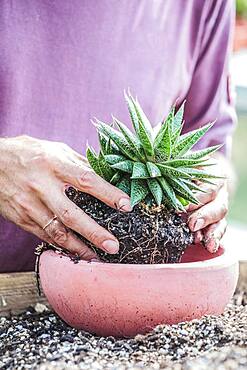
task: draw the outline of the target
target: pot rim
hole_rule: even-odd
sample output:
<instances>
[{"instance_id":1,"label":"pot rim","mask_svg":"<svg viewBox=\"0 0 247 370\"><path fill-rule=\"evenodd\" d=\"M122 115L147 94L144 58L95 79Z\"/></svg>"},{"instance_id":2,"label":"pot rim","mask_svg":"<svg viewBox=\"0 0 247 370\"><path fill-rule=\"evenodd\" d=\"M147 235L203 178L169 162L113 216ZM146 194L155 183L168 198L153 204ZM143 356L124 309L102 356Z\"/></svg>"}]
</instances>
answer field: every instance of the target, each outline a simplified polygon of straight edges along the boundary
<instances>
[{"instance_id":1,"label":"pot rim","mask_svg":"<svg viewBox=\"0 0 247 370\"><path fill-rule=\"evenodd\" d=\"M228 266L228 267L237 263L238 263L238 259L236 255L234 255L233 250L228 247L226 248L221 245L220 248L222 248L223 252L221 255L207 260L202 261L179 263L155 264L124 264L104 262L99 262L93 261L91 262L80 260L73 266L93 268L92 266L102 269L108 268L113 269L117 269L121 268L140 271L141 270L178 270L198 269L207 270L221 268ZM52 250L48 250L43 253L56 254L60 257L61 255ZM69 259L69 256L63 255L63 257Z\"/></svg>"}]
</instances>

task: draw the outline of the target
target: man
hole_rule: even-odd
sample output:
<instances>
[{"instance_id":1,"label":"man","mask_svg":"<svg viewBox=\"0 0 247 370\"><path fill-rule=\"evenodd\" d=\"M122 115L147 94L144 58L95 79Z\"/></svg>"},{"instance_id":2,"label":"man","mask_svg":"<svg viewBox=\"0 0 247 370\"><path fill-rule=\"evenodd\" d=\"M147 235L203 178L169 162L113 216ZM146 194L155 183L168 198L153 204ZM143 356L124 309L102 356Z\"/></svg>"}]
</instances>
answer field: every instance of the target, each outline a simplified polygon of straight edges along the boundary
<instances>
[{"instance_id":1,"label":"man","mask_svg":"<svg viewBox=\"0 0 247 370\"><path fill-rule=\"evenodd\" d=\"M64 193L65 187L70 184L97 197L112 207L119 206L126 212L131 210L128 196L104 181L92 172L79 152L84 154L87 140L95 146L97 139L95 132L90 123L90 118L95 116L109 122L111 112L126 122L127 112L122 98L123 90L129 88L139 99L151 121L159 123L175 100L179 106L183 100L187 100L185 115L185 132L211 121L218 120L200 145L205 147L221 143L225 144L217 158L217 173L229 172L228 161L235 115L229 94L228 65L234 11L231 0L191 0L163 1L137 0L129 1L103 0L99 1L19 0L14 1L2 0L0 4L0 212L0 271L21 271L34 269L34 249L40 239L56 243L88 260L96 256L67 229L70 228L80 233L99 247L110 253L117 253L118 243L115 237L98 225L67 199ZM200 196L202 205L198 208L190 206L189 226L195 233L195 241L203 241L210 252L216 251L226 226L225 215L227 211L227 180L220 180L215 187L207 187L207 193Z\"/></svg>"}]
</instances>

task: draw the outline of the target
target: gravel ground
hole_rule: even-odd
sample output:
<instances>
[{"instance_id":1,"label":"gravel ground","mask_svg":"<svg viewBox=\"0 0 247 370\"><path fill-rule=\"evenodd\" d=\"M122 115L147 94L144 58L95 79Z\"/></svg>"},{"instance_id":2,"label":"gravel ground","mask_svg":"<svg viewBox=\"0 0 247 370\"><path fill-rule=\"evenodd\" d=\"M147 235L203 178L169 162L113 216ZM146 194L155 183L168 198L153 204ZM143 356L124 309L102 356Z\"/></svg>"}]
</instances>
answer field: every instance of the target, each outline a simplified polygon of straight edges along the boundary
<instances>
[{"instance_id":1,"label":"gravel ground","mask_svg":"<svg viewBox=\"0 0 247 370\"><path fill-rule=\"evenodd\" d=\"M19 316L9 318L0 318L0 369L37 369L41 370L86 369L116 369L120 370L131 369L147 369L196 370L247 369L247 287L241 287L236 293L232 301L227 307L223 315L218 317L205 315L202 319L170 326L166 325L158 326L146 336L139 335L132 339L116 339L112 337L103 338L70 328L52 312L46 311L42 313L36 312L46 307L39 306Z\"/></svg>"}]
</instances>

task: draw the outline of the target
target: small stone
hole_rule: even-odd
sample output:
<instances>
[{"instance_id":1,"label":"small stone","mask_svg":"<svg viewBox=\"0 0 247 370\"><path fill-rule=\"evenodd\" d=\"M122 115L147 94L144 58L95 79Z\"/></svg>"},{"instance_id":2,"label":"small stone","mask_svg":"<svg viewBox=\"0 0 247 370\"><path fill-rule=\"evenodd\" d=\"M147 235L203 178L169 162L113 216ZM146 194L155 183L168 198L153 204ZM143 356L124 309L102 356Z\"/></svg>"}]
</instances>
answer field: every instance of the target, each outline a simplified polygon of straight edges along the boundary
<instances>
[{"instance_id":1,"label":"small stone","mask_svg":"<svg viewBox=\"0 0 247 370\"><path fill-rule=\"evenodd\" d=\"M48 309L46 305L40 303L36 303L34 308L37 313L42 313L46 311L48 311Z\"/></svg>"}]
</instances>

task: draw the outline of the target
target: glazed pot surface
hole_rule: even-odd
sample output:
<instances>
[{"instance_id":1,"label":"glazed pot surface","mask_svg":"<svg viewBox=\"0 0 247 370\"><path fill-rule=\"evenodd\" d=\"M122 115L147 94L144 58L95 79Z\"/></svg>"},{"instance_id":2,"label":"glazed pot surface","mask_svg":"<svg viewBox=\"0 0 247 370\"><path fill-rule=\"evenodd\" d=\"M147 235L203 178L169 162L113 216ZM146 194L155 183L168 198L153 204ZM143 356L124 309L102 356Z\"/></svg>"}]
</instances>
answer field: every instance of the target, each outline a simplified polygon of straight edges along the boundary
<instances>
[{"instance_id":1,"label":"glazed pot surface","mask_svg":"<svg viewBox=\"0 0 247 370\"><path fill-rule=\"evenodd\" d=\"M71 326L105 336L110 335L121 337L126 336L130 337L140 333L146 333L158 324L172 324L197 318L207 314L217 315L222 313L233 294L236 287L238 276L238 263L231 253L221 248L214 256L200 246L190 246L183 257L182 263L178 264L152 265L131 265L88 262L81 261L76 264L67 257L50 250L43 253L40 259L40 275L42 287L49 302L58 315Z\"/></svg>"}]
</instances>

